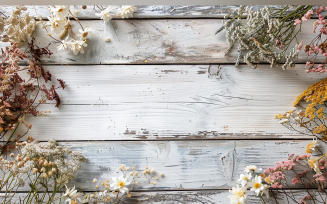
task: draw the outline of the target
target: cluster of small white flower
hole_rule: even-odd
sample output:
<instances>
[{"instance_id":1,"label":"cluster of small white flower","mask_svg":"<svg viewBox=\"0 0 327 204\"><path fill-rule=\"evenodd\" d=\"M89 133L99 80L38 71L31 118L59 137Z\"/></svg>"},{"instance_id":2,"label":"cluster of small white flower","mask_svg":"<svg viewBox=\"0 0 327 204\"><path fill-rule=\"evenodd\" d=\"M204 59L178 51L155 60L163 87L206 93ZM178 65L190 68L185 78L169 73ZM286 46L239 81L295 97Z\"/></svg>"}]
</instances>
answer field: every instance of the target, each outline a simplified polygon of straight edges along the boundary
<instances>
[{"instance_id":1,"label":"cluster of small white flower","mask_svg":"<svg viewBox=\"0 0 327 204\"><path fill-rule=\"evenodd\" d=\"M137 10L137 8L132 5L126 5L119 8L118 8L116 16L120 17L124 19L124 18L128 18L133 17L134 12L138 11ZM100 17L106 22L107 22L112 19L115 15L113 13L114 7L110 6L107 7L107 8L103 10L99 13L96 13L96 15Z\"/></svg>"},{"instance_id":2,"label":"cluster of small white flower","mask_svg":"<svg viewBox=\"0 0 327 204\"><path fill-rule=\"evenodd\" d=\"M250 165L245 168L245 174L241 174L239 179L238 180L238 185L230 190L231 195L229 197L231 200L231 204L245 204L247 201L247 197L246 192L250 187L250 191L254 191L256 195L260 197L264 194L268 197L269 197L269 188L270 186L267 181L264 181L264 174L256 175L262 171L262 168L259 169L258 167L253 165Z\"/></svg>"},{"instance_id":3,"label":"cluster of small white flower","mask_svg":"<svg viewBox=\"0 0 327 204\"><path fill-rule=\"evenodd\" d=\"M23 15L23 11L26 11L27 8L23 6L16 6L11 14L11 16L6 18L0 16L0 41L5 42L18 42L18 47L22 46L23 42L25 42L32 34L35 29L36 25L36 22L33 17L29 16L28 12Z\"/></svg>"},{"instance_id":4,"label":"cluster of small white flower","mask_svg":"<svg viewBox=\"0 0 327 204\"><path fill-rule=\"evenodd\" d=\"M259 67L255 62L264 61L271 63L271 67L280 66L284 69L295 67L295 61L298 56L298 44L287 54L288 45L280 39L280 30L282 26L282 22L277 18L272 17L272 10L266 6L258 11L253 11L253 7L241 6L231 14L224 17L233 19L223 20L224 25L216 31L216 34L220 32L224 29L226 30L226 36L229 46L225 54L226 56L237 42L239 43L238 50L238 57L235 66L236 68L242 59L247 65L254 69ZM290 37L286 39L287 41L292 40L292 33L290 33ZM275 50L275 48L283 50L280 52ZM247 17L247 21L244 20L243 17Z\"/></svg>"},{"instance_id":5,"label":"cluster of small white flower","mask_svg":"<svg viewBox=\"0 0 327 204\"><path fill-rule=\"evenodd\" d=\"M64 198L65 202L70 204L87 203L120 203L124 197L131 197L130 192L134 190L135 185L139 183L138 179L145 176L148 183L149 184L157 185L155 181L151 181L152 179L159 180L159 177L163 177L163 173L156 174L155 169L150 169L146 166L142 173L143 174L139 174L135 166L131 167L133 168L125 167L125 165L120 165L119 170L123 173L120 177L112 177L113 183L109 183L109 179L107 179L101 183L101 187L99 187L97 178L92 181L96 186L96 192L91 194L86 194L80 199L79 192L74 188L76 187L70 188L66 187L66 191L61 198ZM133 185L130 189L126 186L133 184Z\"/></svg>"},{"instance_id":6,"label":"cluster of small white flower","mask_svg":"<svg viewBox=\"0 0 327 204\"><path fill-rule=\"evenodd\" d=\"M42 189L36 186L42 183L43 186L51 186L54 188L54 192L50 199L54 198L56 191L60 191L69 180L74 178L74 174L82 167L81 163L86 161L86 158L79 152L74 152L68 147L58 146L55 140L51 139L47 142L41 143L29 136L28 137L26 142L16 142L16 149L20 150L22 154L17 154L17 156L12 152L9 156L15 159L11 161L4 159L1 155L0 160L0 167L3 172L3 180L0 180L0 190L6 189L5 198L9 197L12 190L16 190L20 187L25 185L25 181L31 185L31 191L24 200L27 199L27 202L32 202L37 191Z\"/></svg>"},{"instance_id":7,"label":"cluster of small white flower","mask_svg":"<svg viewBox=\"0 0 327 204\"><path fill-rule=\"evenodd\" d=\"M41 172L40 170L44 165L52 170L53 169L49 167L55 166L57 169L58 175L56 178L56 182L59 184L66 184L69 180L74 178L74 174L82 167L82 162L86 162L86 158L79 152L73 152L69 147L57 146L55 139L51 139L45 143L40 143L35 140L31 143L27 143L25 147L21 151L23 156L26 157L33 158L34 160L38 160L40 169L36 172ZM45 164L50 162L54 164L50 166Z\"/></svg>"},{"instance_id":8,"label":"cluster of small white flower","mask_svg":"<svg viewBox=\"0 0 327 204\"><path fill-rule=\"evenodd\" d=\"M69 15L73 16L75 20L79 21L73 14L69 9L69 6L62 5L58 6L54 6L50 7L51 17L48 17L49 21L45 24L51 27L51 34L58 34L61 40L57 40L62 44L58 48L58 50L71 50L75 56L79 53L83 54L84 52L83 47L87 47L88 43L87 38L90 34L99 38L102 39L101 37L97 36L94 32L94 30L88 27L84 29L80 22L81 29L79 29L79 34L75 35L71 28L70 20L69 19ZM117 10L117 16L122 18L126 18L133 17L133 14L137 9L132 5L128 6L123 6ZM114 16L111 12L112 8L113 7L109 6L103 10L99 13L96 13L96 15L101 17L106 23ZM111 40L107 37L104 41L108 42ZM67 39L62 40L67 34L68 33ZM75 37L77 36L81 37L78 39ZM41 18L39 19L43 22ZM71 37L71 39L68 38Z\"/></svg>"}]
</instances>

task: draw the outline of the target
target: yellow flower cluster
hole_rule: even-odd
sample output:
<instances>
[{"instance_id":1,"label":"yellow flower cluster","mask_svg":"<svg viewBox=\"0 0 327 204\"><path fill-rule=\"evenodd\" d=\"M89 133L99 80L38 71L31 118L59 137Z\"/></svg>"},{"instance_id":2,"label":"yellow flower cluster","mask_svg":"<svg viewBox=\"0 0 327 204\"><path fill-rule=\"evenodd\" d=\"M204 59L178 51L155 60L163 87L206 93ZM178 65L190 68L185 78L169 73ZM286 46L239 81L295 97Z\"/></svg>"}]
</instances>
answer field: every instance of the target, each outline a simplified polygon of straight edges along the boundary
<instances>
[{"instance_id":1,"label":"yellow flower cluster","mask_svg":"<svg viewBox=\"0 0 327 204\"><path fill-rule=\"evenodd\" d=\"M324 104L327 99L327 78L321 81L316 83L312 85L307 89L300 95L298 96L293 104L293 106L297 106L302 100L304 100L308 103L310 100L311 102L307 107L305 113L305 117L309 117L311 121L313 118L318 117L319 119L323 117L323 107L316 111L314 106L321 104L320 105ZM314 113L316 112L317 116Z\"/></svg>"}]
</instances>

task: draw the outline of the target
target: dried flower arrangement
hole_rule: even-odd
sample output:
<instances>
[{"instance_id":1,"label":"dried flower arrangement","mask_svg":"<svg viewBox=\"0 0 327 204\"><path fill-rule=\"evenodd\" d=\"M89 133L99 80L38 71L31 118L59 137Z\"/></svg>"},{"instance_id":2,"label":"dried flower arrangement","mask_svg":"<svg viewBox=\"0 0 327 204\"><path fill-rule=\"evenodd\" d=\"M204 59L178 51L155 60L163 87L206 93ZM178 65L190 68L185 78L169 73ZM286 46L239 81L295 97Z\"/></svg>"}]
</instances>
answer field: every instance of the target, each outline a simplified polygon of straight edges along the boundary
<instances>
[{"instance_id":1,"label":"dried flower arrangement","mask_svg":"<svg viewBox=\"0 0 327 204\"><path fill-rule=\"evenodd\" d=\"M327 60L327 21L323 15L321 15L322 10L323 11L327 11L327 7L324 7L320 6L320 7L316 9L316 13L319 17L319 18L313 25L313 33L316 33L317 27L319 30L319 34L308 44L304 46L304 50L307 54L308 56L313 55L310 60L313 62L308 61L306 64L306 68L310 67L306 71L307 73L312 72L322 73L327 72L326 66ZM325 57L325 60L316 67L315 68L315 63L317 59L317 58L320 54ZM303 18L302 16L302 21L307 21L308 17L309 19L313 13L313 10L310 10ZM326 36L325 37L324 41L322 36ZM300 46L299 49L301 49Z\"/></svg>"},{"instance_id":2,"label":"dried flower arrangement","mask_svg":"<svg viewBox=\"0 0 327 204\"><path fill-rule=\"evenodd\" d=\"M83 54L84 50L83 47L87 47L88 44L87 37L92 35L109 43L109 38L104 39L96 35L93 29L88 27L84 28L78 18L73 13L78 13L78 11L71 11L69 5L53 5L51 6L47 6L51 16L48 16L48 21L43 21L42 16L38 15L35 17L30 17L28 13L23 16L22 12L27 10L27 8L23 6L16 6L12 13L8 13L8 17L4 12L0 12L0 36L0 41L7 42L18 42L18 47L21 47L26 40L31 36L36 27L37 23L42 23L42 28L46 30L47 36L60 43L57 50L71 50L75 56L79 53ZM114 17L128 18L133 17L133 13L138 10L132 5L126 5L118 8L116 15L112 12L116 9L111 6L104 8L101 6L96 6L102 11L95 14L106 22L110 20ZM79 34L75 34L72 29L72 25L70 19L70 17L74 18L80 24ZM86 10L86 4L81 7ZM47 27L47 26L50 26L50 32ZM55 38L54 35L58 35Z\"/></svg>"},{"instance_id":3,"label":"dried flower arrangement","mask_svg":"<svg viewBox=\"0 0 327 204\"><path fill-rule=\"evenodd\" d=\"M126 197L130 198L131 196L130 192L132 192L137 184L139 184L139 179L145 178L148 184L156 185L156 181L159 177L163 177L163 173L157 174L153 168L149 169L147 165L140 176L137 170L136 172L136 168L134 165L131 170L129 167L125 167L125 165L120 165L119 169L122 173L122 175L118 177L113 177L112 179L113 183L110 184L109 179L104 180L106 181L101 182L101 186L98 185L98 180L94 178L93 183L97 186L95 186L97 190L93 193L89 194L77 191L74 187L66 190L65 194L61 197L67 202L72 204L87 203L109 203L118 204L122 202ZM127 185L131 185L130 189Z\"/></svg>"},{"instance_id":4,"label":"dried flower arrangement","mask_svg":"<svg viewBox=\"0 0 327 204\"><path fill-rule=\"evenodd\" d=\"M301 28L297 28L297 23L293 23L296 19L300 18L313 8L313 6L299 6L289 13L289 6L282 8L268 8L267 6L259 11L253 11L252 7L241 6L232 13L224 17L227 18L232 18L224 21L224 25L216 31L216 34L225 29L229 47L225 54L227 55L235 43L239 42L238 51L238 57L235 66L237 67L241 60L247 63L254 70L258 65L254 62L263 61L270 63L271 67L280 66L285 69L294 67L298 56L298 49L299 42L289 53L288 49L298 33L300 32ZM245 15L247 19L246 23L242 19ZM281 51L274 51L277 49Z\"/></svg>"},{"instance_id":5,"label":"dried flower arrangement","mask_svg":"<svg viewBox=\"0 0 327 204\"><path fill-rule=\"evenodd\" d=\"M321 150L317 140L315 140L306 146L306 154L302 155L303 156L292 154L290 155L287 160L276 163L276 166L267 168L263 173L261 173L262 169L258 169L256 166L250 165L245 168L245 174L241 174L237 187L230 190L231 195L230 196L232 204L244 204L247 200L247 188L254 192L260 199L263 204L264 204L268 201L263 197L264 193L268 199L270 196L274 203L282 203L283 196L288 202L301 204L314 203L323 203L327 198L327 194L325 190L325 187L327 183L327 164L326 159L327 153L323 154L322 150ZM295 196L294 188L299 188L299 186L305 189L306 195L300 198Z\"/></svg>"},{"instance_id":6,"label":"dried flower arrangement","mask_svg":"<svg viewBox=\"0 0 327 204\"><path fill-rule=\"evenodd\" d=\"M303 134L311 135L316 137L321 140L325 141L327 138L326 114L324 111L324 107L326 107L327 103L327 78L321 81L316 83L312 85L301 94L296 99L292 106L298 107L299 111L297 112L294 110L287 112L284 114L278 114L273 117L279 120L279 123L283 125L287 128L293 131Z\"/></svg>"},{"instance_id":7,"label":"dried flower arrangement","mask_svg":"<svg viewBox=\"0 0 327 204\"><path fill-rule=\"evenodd\" d=\"M49 112L44 112L37 111L37 107L48 100L55 100L57 108L60 104L60 98L56 91L59 88L65 88L65 84L63 80L57 79L61 85L57 86L53 85L48 89L44 84L40 84L43 80L46 83L51 80L51 73L45 71L45 70L41 63L41 56L45 55L49 56L53 53L47 48L40 48L34 44L34 39L30 42L28 48L24 54L17 46L18 43L11 43L11 46L5 48L2 52L1 58L3 59L0 65L0 76L1 80L0 89L1 94L0 99L0 138L6 140L5 144L0 146L0 152L1 156L5 151L15 147L14 143L27 134L27 132L23 135L15 135L16 132L20 124L24 124L28 131L33 126L25 121L25 116L29 114L34 116L47 114ZM18 63L22 60L28 60L28 66L24 67L20 67ZM29 74L29 78L25 80L20 74L26 72Z\"/></svg>"},{"instance_id":8,"label":"dried flower arrangement","mask_svg":"<svg viewBox=\"0 0 327 204\"><path fill-rule=\"evenodd\" d=\"M27 137L27 142L16 142L16 146L19 154L10 153L10 157L14 160L7 160L0 156L1 164L1 170L3 174L3 177L0 182L0 190L4 190L4 194L2 203L11 203L11 202L17 191L20 187L24 187L25 183L29 183L30 190L27 195L23 198L20 195L20 202L25 203L51 203L58 192L63 191L67 183L74 178L75 173L82 167L82 163L86 161L86 158L79 152L74 152L68 147L57 146L55 139L51 139L45 143L40 143L31 137Z\"/></svg>"},{"instance_id":9,"label":"dried flower arrangement","mask_svg":"<svg viewBox=\"0 0 327 204\"><path fill-rule=\"evenodd\" d=\"M319 34L309 44L304 46L304 51L310 56L311 54L315 55L310 59L314 62L307 61L306 68L310 66L306 73L313 72L323 73L326 69L326 60L314 68L314 64L319 53L325 57L327 56L327 44L326 39L322 41L322 36L327 34L327 23L326 18L320 12L326 11L327 7L320 6L314 9L314 6L305 5L307 6L298 6L290 11L290 6L286 6L281 8L268 8L267 6L259 11L253 11L253 7L248 7L242 6L230 14L226 16L222 26L216 32L216 34L225 29L229 47L225 54L226 56L233 47L236 42L238 43L238 57L235 66L237 67L242 60L249 66L254 69L258 67L257 62L261 61L268 62L271 67L280 66L284 69L293 68L298 59L298 55L303 46L303 41L300 42L297 36L301 31L302 23L309 20L314 13L320 17L313 25L313 34L320 25ZM292 49L291 44L296 42L295 46ZM243 20L245 16L247 21Z\"/></svg>"},{"instance_id":10,"label":"dried flower arrangement","mask_svg":"<svg viewBox=\"0 0 327 204\"><path fill-rule=\"evenodd\" d=\"M29 16L29 14L23 12L27 10L27 8L23 6L16 6L12 13L8 16L3 12L0 12L0 41L5 42L16 42L18 43L18 47L22 46L23 42L27 41L29 36L30 38L32 34L35 29L36 25L36 22L33 17Z\"/></svg>"}]
</instances>

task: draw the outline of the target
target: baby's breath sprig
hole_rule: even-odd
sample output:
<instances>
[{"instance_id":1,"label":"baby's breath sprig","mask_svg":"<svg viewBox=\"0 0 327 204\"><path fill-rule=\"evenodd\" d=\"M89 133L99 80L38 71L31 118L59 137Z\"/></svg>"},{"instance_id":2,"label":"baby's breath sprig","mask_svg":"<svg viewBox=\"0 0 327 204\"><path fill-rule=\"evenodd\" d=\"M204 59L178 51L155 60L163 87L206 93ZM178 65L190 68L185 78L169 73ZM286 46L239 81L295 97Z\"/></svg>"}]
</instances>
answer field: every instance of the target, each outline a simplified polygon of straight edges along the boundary
<instances>
[{"instance_id":1,"label":"baby's breath sprig","mask_svg":"<svg viewBox=\"0 0 327 204\"><path fill-rule=\"evenodd\" d=\"M7 160L0 156L0 165L3 176L0 182L0 189L4 194L2 203L13 203L12 199L18 189L28 183L30 187L30 190L26 196L20 196L20 201L27 204L34 203L53 203L55 197L57 193L64 190L65 186L70 180L74 178L75 173L82 167L82 163L86 161L86 158L79 152L74 152L68 147L58 146L55 140L51 138L48 142L42 143L35 140L30 136L26 142L16 142L17 149L19 154L10 153L10 157L14 160ZM73 197L75 193L73 188L65 192L64 196ZM52 192L48 189L51 187L53 188Z\"/></svg>"},{"instance_id":2,"label":"baby's breath sprig","mask_svg":"<svg viewBox=\"0 0 327 204\"><path fill-rule=\"evenodd\" d=\"M126 197L129 198L132 196L131 193L136 187L141 179L145 178L148 184L156 185L159 177L163 177L163 173L156 173L155 168L149 169L147 165L141 174L137 171L135 166L127 167L123 163L118 169L123 174L118 177L113 177L111 184L108 178L100 183L97 178L92 180L95 185L96 191L90 194L84 193L84 195L80 197L75 194L71 197L63 196L65 201L72 201L78 204L85 203L108 203L117 204L123 201ZM83 192L79 192L80 195Z\"/></svg>"},{"instance_id":3,"label":"baby's breath sprig","mask_svg":"<svg viewBox=\"0 0 327 204\"><path fill-rule=\"evenodd\" d=\"M289 6L281 8L269 8L266 6L258 11L254 11L252 7L241 6L230 14L226 16L222 26L216 32L216 34L225 29L226 31L226 36L229 46L225 54L226 56L233 47L236 42L239 44L238 49L238 55L235 66L237 67L242 60L249 66L254 69L259 67L256 63L262 61L270 63L271 67L280 66L284 69L293 68L298 57L299 48L298 50L299 43L296 37L301 30L302 21L294 23L296 19L300 18L310 10L314 6L299 6L289 12ZM296 40L297 44L290 50L292 42ZM246 21L242 20L246 17ZM299 28L296 26L300 24Z\"/></svg>"}]
</instances>

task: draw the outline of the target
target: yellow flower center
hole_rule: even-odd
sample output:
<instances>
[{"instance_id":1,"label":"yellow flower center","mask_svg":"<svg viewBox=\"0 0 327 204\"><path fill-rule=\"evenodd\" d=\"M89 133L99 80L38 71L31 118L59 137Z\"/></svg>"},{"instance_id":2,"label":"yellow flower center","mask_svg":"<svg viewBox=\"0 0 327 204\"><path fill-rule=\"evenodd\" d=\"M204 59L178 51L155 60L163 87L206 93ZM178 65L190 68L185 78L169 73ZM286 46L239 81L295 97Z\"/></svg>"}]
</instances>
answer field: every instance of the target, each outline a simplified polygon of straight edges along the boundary
<instances>
[{"instance_id":1,"label":"yellow flower center","mask_svg":"<svg viewBox=\"0 0 327 204\"><path fill-rule=\"evenodd\" d=\"M248 177L242 177L244 178L242 179L247 181L248 179Z\"/></svg>"},{"instance_id":2,"label":"yellow flower center","mask_svg":"<svg viewBox=\"0 0 327 204\"><path fill-rule=\"evenodd\" d=\"M261 184L259 183L255 183L254 188L258 189L259 188L261 187Z\"/></svg>"},{"instance_id":3,"label":"yellow flower center","mask_svg":"<svg viewBox=\"0 0 327 204\"><path fill-rule=\"evenodd\" d=\"M57 11L62 12L63 12L63 9L61 8Z\"/></svg>"},{"instance_id":4,"label":"yellow flower center","mask_svg":"<svg viewBox=\"0 0 327 204\"><path fill-rule=\"evenodd\" d=\"M124 187L125 183L121 181L121 183L120 181L118 185L121 187Z\"/></svg>"}]
</instances>

